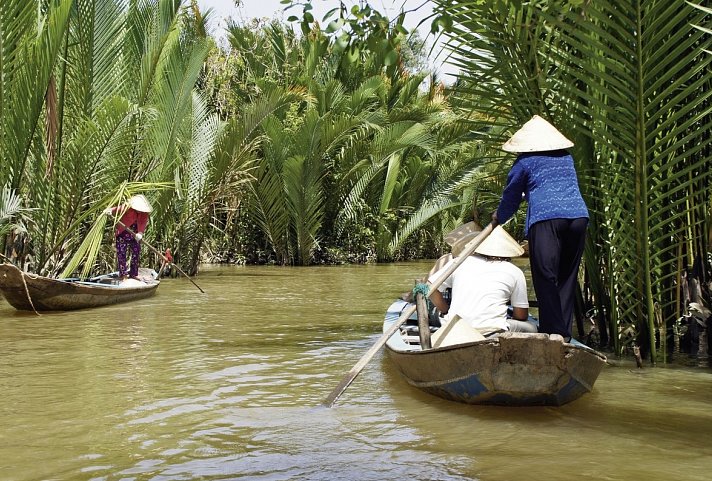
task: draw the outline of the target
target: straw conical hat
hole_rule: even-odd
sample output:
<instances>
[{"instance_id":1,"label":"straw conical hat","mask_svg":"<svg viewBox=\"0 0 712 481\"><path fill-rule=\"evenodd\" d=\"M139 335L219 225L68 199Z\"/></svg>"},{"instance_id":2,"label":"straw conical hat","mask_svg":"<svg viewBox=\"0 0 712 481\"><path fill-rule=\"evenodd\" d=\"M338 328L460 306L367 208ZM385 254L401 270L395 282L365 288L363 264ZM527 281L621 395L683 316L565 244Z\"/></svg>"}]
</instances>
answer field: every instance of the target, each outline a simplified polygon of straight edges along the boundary
<instances>
[{"instance_id":1,"label":"straw conical hat","mask_svg":"<svg viewBox=\"0 0 712 481\"><path fill-rule=\"evenodd\" d=\"M524 254L524 250L501 226L497 226L483 242L475 249L475 253L487 256L507 258L518 257ZM468 243L480 233L480 228L474 222L470 222L459 227L445 236L445 240L452 248L452 256L456 257L460 255Z\"/></svg>"},{"instance_id":2,"label":"straw conical hat","mask_svg":"<svg viewBox=\"0 0 712 481\"><path fill-rule=\"evenodd\" d=\"M531 120L525 123L502 147L504 151L517 153L532 152L550 151L570 148L575 145L551 124L540 116L534 115Z\"/></svg>"},{"instance_id":3,"label":"straw conical hat","mask_svg":"<svg viewBox=\"0 0 712 481\"><path fill-rule=\"evenodd\" d=\"M132 196L129 200L129 207L137 211L141 212L148 213L152 212L152 208L145 196L140 194Z\"/></svg>"},{"instance_id":4,"label":"straw conical hat","mask_svg":"<svg viewBox=\"0 0 712 481\"><path fill-rule=\"evenodd\" d=\"M431 337L432 347L435 348L468 343L479 341L486 339L484 335L470 325L470 323L456 316L452 320L436 331Z\"/></svg>"},{"instance_id":5,"label":"straw conical hat","mask_svg":"<svg viewBox=\"0 0 712 481\"><path fill-rule=\"evenodd\" d=\"M507 258L518 257L524 254L524 250L501 226L497 226L492 232L475 250L476 253L487 256Z\"/></svg>"}]
</instances>

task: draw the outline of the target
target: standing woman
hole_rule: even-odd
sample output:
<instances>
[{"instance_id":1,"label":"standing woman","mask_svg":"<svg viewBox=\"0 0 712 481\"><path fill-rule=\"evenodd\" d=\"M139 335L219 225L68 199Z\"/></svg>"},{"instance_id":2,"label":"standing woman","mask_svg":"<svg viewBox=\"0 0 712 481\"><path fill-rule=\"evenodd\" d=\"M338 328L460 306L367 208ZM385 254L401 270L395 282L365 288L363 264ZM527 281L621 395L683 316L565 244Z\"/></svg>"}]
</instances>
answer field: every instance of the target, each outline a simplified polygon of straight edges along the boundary
<instances>
[{"instance_id":1,"label":"standing woman","mask_svg":"<svg viewBox=\"0 0 712 481\"><path fill-rule=\"evenodd\" d=\"M138 276L140 253L140 242L142 238L149 220L149 213L153 210L147 199L142 195L134 195L129 200L127 205L108 208L104 211L105 214L112 215L123 212L123 214L116 226L115 234L119 276L120 280L126 279L127 275L127 254L130 248L131 254L131 265L128 273L128 277L138 280ZM129 228L133 233L128 230Z\"/></svg>"},{"instance_id":2,"label":"standing woman","mask_svg":"<svg viewBox=\"0 0 712 481\"><path fill-rule=\"evenodd\" d=\"M528 238L532 279L539 307L539 332L562 335L568 342L572 335L573 310L576 292L578 271L585 244L585 234L589 217L587 208L580 192L573 159L566 149L575 145L542 117L535 115L502 146L503 150L519 154L509 173L498 208L493 215L493 224L504 223L516 212L523 198L528 202L525 230L525 234Z\"/></svg>"}]
</instances>

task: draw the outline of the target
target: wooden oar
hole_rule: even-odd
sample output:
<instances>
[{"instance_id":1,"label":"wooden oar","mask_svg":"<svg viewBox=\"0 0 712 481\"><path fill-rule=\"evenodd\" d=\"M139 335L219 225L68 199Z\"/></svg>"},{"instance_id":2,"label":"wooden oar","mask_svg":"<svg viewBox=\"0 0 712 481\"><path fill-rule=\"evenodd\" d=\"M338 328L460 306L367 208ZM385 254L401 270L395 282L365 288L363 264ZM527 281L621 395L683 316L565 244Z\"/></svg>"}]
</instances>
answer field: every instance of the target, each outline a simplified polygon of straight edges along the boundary
<instances>
[{"instance_id":1,"label":"wooden oar","mask_svg":"<svg viewBox=\"0 0 712 481\"><path fill-rule=\"evenodd\" d=\"M142 242L145 245L161 258L167 264L172 265L192 283L202 292L200 293L205 293L202 288L195 283L189 276L174 263L170 260L162 253L154 247L141 238L138 242ZM119 220L117 220L117 223L124 227L126 231L133 235L138 241L137 234Z\"/></svg>"},{"instance_id":2,"label":"wooden oar","mask_svg":"<svg viewBox=\"0 0 712 481\"><path fill-rule=\"evenodd\" d=\"M360 359L341 381L333 391L327 397L323 403L327 407L331 407L371 359L387 341L408 319L416 310L416 306L412 305L402 313L399 319L393 324L388 329ZM431 285L428 293L428 297L462 264L489 235L494 228L490 222L473 240L467 244L459 257L455 258L453 264Z\"/></svg>"}]
</instances>

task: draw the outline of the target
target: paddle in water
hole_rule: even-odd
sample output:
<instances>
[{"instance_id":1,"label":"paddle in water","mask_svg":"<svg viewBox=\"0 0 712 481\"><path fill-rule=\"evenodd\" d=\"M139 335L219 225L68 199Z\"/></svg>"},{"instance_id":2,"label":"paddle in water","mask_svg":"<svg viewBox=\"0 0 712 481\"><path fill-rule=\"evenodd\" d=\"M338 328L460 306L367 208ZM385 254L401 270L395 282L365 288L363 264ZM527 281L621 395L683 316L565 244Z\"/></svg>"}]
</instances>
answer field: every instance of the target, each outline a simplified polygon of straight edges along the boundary
<instances>
[{"instance_id":1,"label":"paddle in water","mask_svg":"<svg viewBox=\"0 0 712 481\"><path fill-rule=\"evenodd\" d=\"M327 397L323 403L327 407L331 407L358 375L375 354L385 345L388 340L408 319L416 310L416 306L412 305L402 313L400 317L371 347L359 360L340 382L337 386ZM430 287L428 296L442 284L475 250L489 235L493 231L494 227L491 223L466 245L459 257L455 258L453 263Z\"/></svg>"}]
</instances>

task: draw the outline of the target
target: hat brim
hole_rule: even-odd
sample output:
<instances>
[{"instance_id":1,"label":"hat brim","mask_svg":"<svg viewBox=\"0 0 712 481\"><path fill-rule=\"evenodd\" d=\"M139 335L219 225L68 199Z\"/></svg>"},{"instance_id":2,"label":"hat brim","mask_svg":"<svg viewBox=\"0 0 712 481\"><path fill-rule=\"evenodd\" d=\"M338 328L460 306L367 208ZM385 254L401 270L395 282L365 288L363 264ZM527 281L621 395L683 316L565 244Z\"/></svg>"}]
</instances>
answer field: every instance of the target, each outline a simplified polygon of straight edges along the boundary
<instances>
[{"instance_id":1,"label":"hat brim","mask_svg":"<svg viewBox=\"0 0 712 481\"><path fill-rule=\"evenodd\" d=\"M153 210L146 198L142 195L137 195L132 197L129 201L129 207L134 210L145 213L149 213Z\"/></svg>"},{"instance_id":2,"label":"hat brim","mask_svg":"<svg viewBox=\"0 0 712 481\"><path fill-rule=\"evenodd\" d=\"M497 226L480 244L474 251L475 253L489 257L512 258L522 256L525 252L523 248L501 226ZM472 231L463 233L455 242L451 243L452 249L451 253L453 257L457 257L461 255L469 242L479 235L481 231Z\"/></svg>"},{"instance_id":3,"label":"hat brim","mask_svg":"<svg viewBox=\"0 0 712 481\"><path fill-rule=\"evenodd\" d=\"M501 226L497 226L487 238L475 249L475 253L486 256L491 257L510 258L519 257L524 254L524 250L511 235L508 234Z\"/></svg>"},{"instance_id":4,"label":"hat brim","mask_svg":"<svg viewBox=\"0 0 712 481\"><path fill-rule=\"evenodd\" d=\"M541 152L567 149L573 147L574 143L563 135L562 133L546 120L537 115L535 115L527 122L506 142L502 146L502 150L514 153Z\"/></svg>"}]
</instances>

